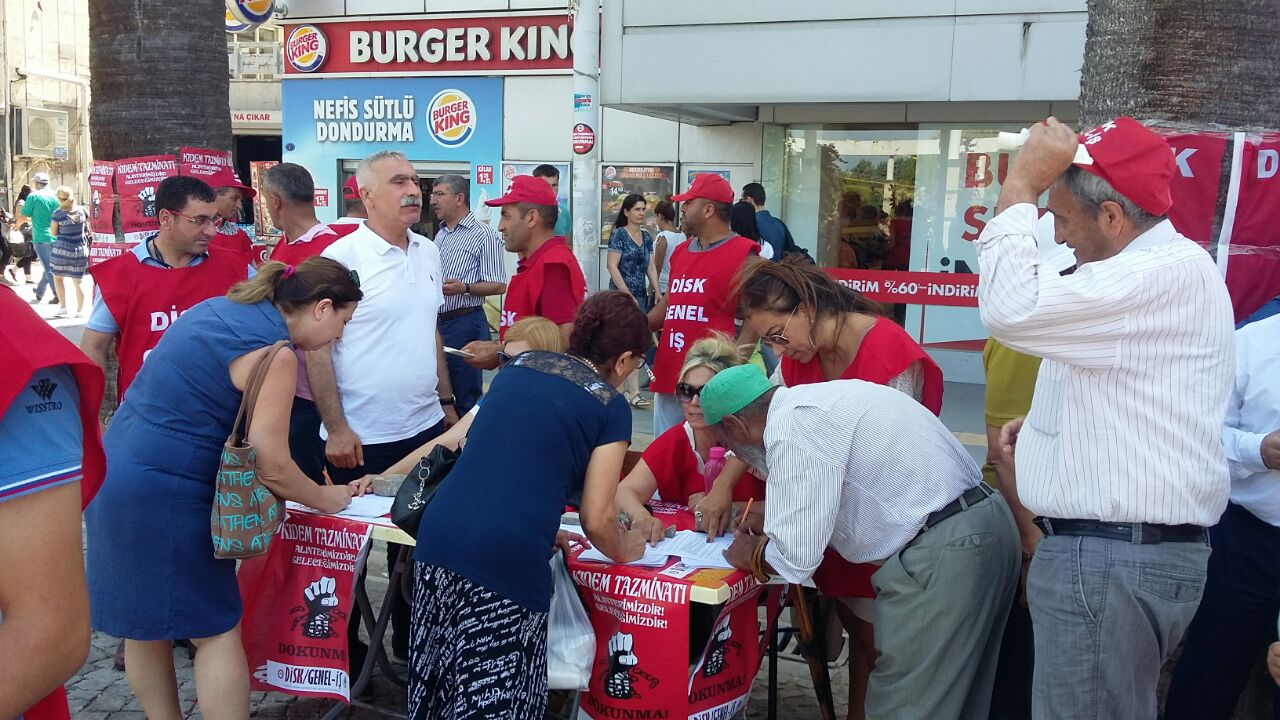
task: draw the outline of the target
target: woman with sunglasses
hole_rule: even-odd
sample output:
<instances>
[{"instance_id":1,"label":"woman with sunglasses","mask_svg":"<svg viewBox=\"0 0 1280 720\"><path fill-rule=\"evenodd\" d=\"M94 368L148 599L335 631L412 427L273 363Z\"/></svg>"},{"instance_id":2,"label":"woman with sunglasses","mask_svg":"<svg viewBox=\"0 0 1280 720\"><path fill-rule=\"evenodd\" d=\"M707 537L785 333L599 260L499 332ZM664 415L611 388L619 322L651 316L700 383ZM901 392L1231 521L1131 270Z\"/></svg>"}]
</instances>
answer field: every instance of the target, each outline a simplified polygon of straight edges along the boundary
<instances>
[{"instance_id":1,"label":"woman with sunglasses","mask_svg":"<svg viewBox=\"0 0 1280 720\"><path fill-rule=\"evenodd\" d=\"M617 510L631 518L633 527L641 529L653 542L661 539L665 528L644 507L656 490L662 500L689 505L701 525L712 539L729 529L733 503L764 499L764 483L748 472L746 464L734 457L730 457L708 493L705 487L703 469L716 442L714 435L705 422L699 400L701 389L718 372L741 363L734 340L718 333L693 344L681 369L675 395L683 407L685 422L666 431L650 444L635 467L619 485L616 495Z\"/></svg>"},{"instance_id":2,"label":"woman with sunglasses","mask_svg":"<svg viewBox=\"0 0 1280 720\"><path fill-rule=\"evenodd\" d=\"M777 385L790 386L844 379L856 379L889 386L908 394L936 415L941 411L943 380L940 368L900 326L881 315L879 306L816 267L783 262L750 264L738 277L739 309L745 321L782 359L772 378ZM875 592L870 577L879 567L873 564L850 564L829 548L814 577L815 584L824 595L837 600L836 611L851 640L849 718L861 718L868 678L875 662L873 614Z\"/></svg>"}]
</instances>

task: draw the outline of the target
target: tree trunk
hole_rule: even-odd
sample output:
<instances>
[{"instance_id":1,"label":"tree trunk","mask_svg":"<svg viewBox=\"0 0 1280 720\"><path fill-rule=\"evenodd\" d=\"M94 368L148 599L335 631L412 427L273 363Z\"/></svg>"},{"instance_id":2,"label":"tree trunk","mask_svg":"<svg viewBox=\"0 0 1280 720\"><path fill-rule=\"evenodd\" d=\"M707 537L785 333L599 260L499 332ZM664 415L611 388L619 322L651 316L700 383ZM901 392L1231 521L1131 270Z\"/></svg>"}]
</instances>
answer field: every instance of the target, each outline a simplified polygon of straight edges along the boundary
<instances>
[{"instance_id":1,"label":"tree trunk","mask_svg":"<svg viewBox=\"0 0 1280 720\"><path fill-rule=\"evenodd\" d=\"M183 145L230 151L232 139L229 103L229 76L224 25L225 6L222 0L185 0L176 3L157 0L94 0L89 3L91 80L90 128L95 159L112 160L153 154L174 153Z\"/></svg>"},{"instance_id":2,"label":"tree trunk","mask_svg":"<svg viewBox=\"0 0 1280 720\"><path fill-rule=\"evenodd\" d=\"M1280 4L1274 0L1089 0L1087 36L1080 95L1081 126L1091 126L1122 114L1149 122L1193 129L1259 129L1280 127L1280 96L1273 91L1280 68Z\"/></svg>"},{"instance_id":3,"label":"tree trunk","mask_svg":"<svg viewBox=\"0 0 1280 720\"><path fill-rule=\"evenodd\" d=\"M230 151L232 142L223 0L184 0L175 3L156 0L93 0L89 3L91 80L90 135L95 160L112 160L156 154L172 154L184 145ZM117 403L115 388L117 360L112 346L106 370L108 386L100 416L105 423L113 413Z\"/></svg>"},{"instance_id":4,"label":"tree trunk","mask_svg":"<svg viewBox=\"0 0 1280 720\"><path fill-rule=\"evenodd\" d=\"M1280 94L1276 93L1280 68L1280 2L1272 0L1088 0L1089 15L1080 96L1081 127L1090 127L1120 115L1129 115L1148 124L1185 131L1256 131L1280 128ZM1242 719L1270 717L1271 680L1255 669L1251 682L1242 697L1235 717ZM1224 209L1231 158L1229 151L1224 158L1212 236L1218 235ZM1178 651L1166 666L1161 679L1161 706Z\"/></svg>"}]
</instances>

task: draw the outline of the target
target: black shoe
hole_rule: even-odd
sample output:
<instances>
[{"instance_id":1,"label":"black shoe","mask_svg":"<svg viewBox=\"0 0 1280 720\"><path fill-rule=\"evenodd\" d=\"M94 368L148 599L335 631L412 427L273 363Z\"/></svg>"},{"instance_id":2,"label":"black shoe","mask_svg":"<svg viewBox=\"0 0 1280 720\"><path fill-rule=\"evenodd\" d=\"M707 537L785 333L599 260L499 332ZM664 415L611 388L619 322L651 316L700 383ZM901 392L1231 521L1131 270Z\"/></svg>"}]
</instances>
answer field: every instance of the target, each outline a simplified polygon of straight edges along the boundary
<instances>
[{"instance_id":1,"label":"black shoe","mask_svg":"<svg viewBox=\"0 0 1280 720\"><path fill-rule=\"evenodd\" d=\"M58 299L55 297L49 300L48 304L53 305L58 305L59 303Z\"/></svg>"}]
</instances>

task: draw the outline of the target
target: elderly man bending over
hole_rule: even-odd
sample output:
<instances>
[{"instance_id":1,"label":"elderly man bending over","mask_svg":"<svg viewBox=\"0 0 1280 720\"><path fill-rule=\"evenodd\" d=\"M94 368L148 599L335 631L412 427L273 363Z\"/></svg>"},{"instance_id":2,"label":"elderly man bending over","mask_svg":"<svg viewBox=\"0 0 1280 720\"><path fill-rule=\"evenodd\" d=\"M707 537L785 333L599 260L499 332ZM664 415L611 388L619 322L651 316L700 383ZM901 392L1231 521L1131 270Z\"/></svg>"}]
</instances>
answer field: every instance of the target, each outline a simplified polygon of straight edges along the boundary
<instances>
[{"instance_id":1,"label":"elderly man bending over","mask_svg":"<svg viewBox=\"0 0 1280 720\"><path fill-rule=\"evenodd\" d=\"M775 388L756 367L745 365L722 371L705 386L699 399L708 424L714 426L722 441L745 461L768 473L763 535L740 534L726 554L731 563L760 577L774 573L795 584L810 578L830 545L851 563L877 562L882 566L874 575L877 663L866 695L867 718L987 718L1001 637L1020 571L1019 537L1005 499L982 484L978 467L943 424L928 410L897 390L862 381L846 380L786 388Z\"/></svg>"}]
</instances>

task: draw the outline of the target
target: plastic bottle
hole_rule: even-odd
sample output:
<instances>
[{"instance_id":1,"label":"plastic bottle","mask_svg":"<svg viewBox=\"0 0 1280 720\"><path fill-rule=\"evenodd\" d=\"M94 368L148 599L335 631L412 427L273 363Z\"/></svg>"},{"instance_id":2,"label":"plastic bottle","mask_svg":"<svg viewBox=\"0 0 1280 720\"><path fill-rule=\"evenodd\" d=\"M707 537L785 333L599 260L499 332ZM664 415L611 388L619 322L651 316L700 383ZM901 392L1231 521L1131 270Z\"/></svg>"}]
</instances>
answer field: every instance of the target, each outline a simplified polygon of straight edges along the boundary
<instances>
[{"instance_id":1,"label":"plastic bottle","mask_svg":"<svg viewBox=\"0 0 1280 720\"><path fill-rule=\"evenodd\" d=\"M709 456L704 465L704 470L705 492L710 493L715 481L719 476L724 468L726 463L726 448L719 446L713 446L709 452Z\"/></svg>"}]
</instances>

